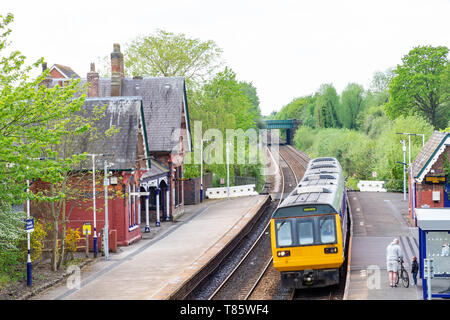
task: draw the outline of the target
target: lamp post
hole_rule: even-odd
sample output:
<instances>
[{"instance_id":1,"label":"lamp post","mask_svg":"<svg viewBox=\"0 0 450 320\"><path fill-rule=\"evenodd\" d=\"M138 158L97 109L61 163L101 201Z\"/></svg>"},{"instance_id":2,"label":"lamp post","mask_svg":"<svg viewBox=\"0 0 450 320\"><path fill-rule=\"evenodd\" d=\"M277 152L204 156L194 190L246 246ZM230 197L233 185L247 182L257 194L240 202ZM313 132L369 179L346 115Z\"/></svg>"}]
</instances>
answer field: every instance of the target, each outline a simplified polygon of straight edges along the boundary
<instances>
[{"instance_id":1,"label":"lamp post","mask_svg":"<svg viewBox=\"0 0 450 320\"><path fill-rule=\"evenodd\" d=\"M228 200L230 195L229 184L229 146L230 142L226 142L226 153L227 169L227 198Z\"/></svg>"},{"instance_id":2,"label":"lamp post","mask_svg":"<svg viewBox=\"0 0 450 320\"><path fill-rule=\"evenodd\" d=\"M200 191L200 202L204 201L203 200L203 142L206 140L202 139L201 140L201 165L200 172L201 170Z\"/></svg>"},{"instance_id":3,"label":"lamp post","mask_svg":"<svg viewBox=\"0 0 450 320\"><path fill-rule=\"evenodd\" d=\"M204 201L203 200L203 143L205 142L214 141L214 137L213 139L201 139L201 167L200 172L201 170L200 191L200 202Z\"/></svg>"},{"instance_id":4,"label":"lamp post","mask_svg":"<svg viewBox=\"0 0 450 320\"><path fill-rule=\"evenodd\" d=\"M409 191L411 195L411 214L415 221L416 226L417 222L415 214L415 184L413 170L411 162L411 144L410 140L411 136L417 136L421 135L422 137L422 146L424 146L425 142L425 134L413 133L395 133L397 134L408 135L408 139L409 157L409 164L408 166L411 177L410 179L412 188L413 189Z\"/></svg>"},{"instance_id":5,"label":"lamp post","mask_svg":"<svg viewBox=\"0 0 450 320\"><path fill-rule=\"evenodd\" d=\"M31 250L31 233L34 229L30 230L27 230L27 286L30 287L32 286L32 271ZM27 208L27 219L25 220L29 221L31 216L30 211L30 201L29 196L27 198L26 206ZM53 159L55 158L47 157L42 157L40 158L27 158L30 160L42 160ZM28 178L26 181L27 187L26 191L27 193L28 194L30 193L30 182ZM29 168L29 166L28 165L27 168L27 172Z\"/></svg>"},{"instance_id":6,"label":"lamp post","mask_svg":"<svg viewBox=\"0 0 450 320\"><path fill-rule=\"evenodd\" d=\"M108 260L109 256L109 225L108 204L108 188L109 184L108 173L108 167L113 165L112 163L108 164L106 159L105 161L104 159L104 181L105 211L105 215L104 236L105 242L104 244L105 248L104 253L105 251L105 260Z\"/></svg>"},{"instance_id":7,"label":"lamp post","mask_svg":"<svg viewBox=\"0 0 450 320\"><path fill-rule=\"evenodd\" d=\"M405 140L401 140L403 153L403 193L404 195L403 200L406 201L406 144L405 146L406 141Z\"/></svg>"},{"instance_id":8,"label":"lamp post","mask_svg":"<svg viewBox=\"0 0 450 320\"><path fill-rule=\"evenodd\" d=\"M31 254L30 239L31 233L27 231L27 286L30 287L32 286L32 271L31 258ZM30 218L30 201L28 196L27 198L27 220L31 219ZM28 178L27 181L27 193L31 192L30 191L29 188L30 186ZM27 168L28 170L28 165Z\"/></svg>"},{"instance_id":9,"label":"lamp post","mask_svg":"<svg viewBox=\"0 0 450 320\"><path fill-rule=\"evenodd\" d=\"M95 177L95 157L98 156L111 156L111 154L85 154L92 157L92 162L93 170L92 174L93 180L93 211L94 229L93 233L94 233L93 237L94 251L94 258L97 258L98 252L98 242L96 228L96 198Z\"/></svg>"}]
</instances>

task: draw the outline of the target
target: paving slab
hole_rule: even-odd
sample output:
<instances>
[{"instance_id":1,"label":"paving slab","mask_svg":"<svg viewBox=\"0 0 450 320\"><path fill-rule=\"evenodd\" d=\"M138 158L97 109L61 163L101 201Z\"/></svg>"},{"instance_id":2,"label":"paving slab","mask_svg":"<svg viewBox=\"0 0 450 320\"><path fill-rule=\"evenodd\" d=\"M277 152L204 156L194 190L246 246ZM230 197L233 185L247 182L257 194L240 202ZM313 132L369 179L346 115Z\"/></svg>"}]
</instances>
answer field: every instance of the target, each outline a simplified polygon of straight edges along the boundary
<instances>
[{"instance_id":1,"label":"paving slab","mask_svg":"<svg viewBox=\"0 0 450 320\"><path fill-rule=\"evenodd\" d=\"M348 197L352 213L353 233L351 241L351 251L349 255L349 265L346 289L344 299L349 300L422 300L422 290L420 278L416 287L412 285L413 280L410 271L410 264L413 256L418 257L419 252L418 243L418 228L413 227L408 216L408 202L403 201L403 194L399 193L373 192L349 192ZM394 288L390 288L386 262L386 247L395 238L399 239L405 262L405 267L410 275L410 288L405 288L400 285Z\"/></svg>"},{"instance_id":2,"label":"paving slab","mask_svg":"<svg viewBox=\"0 0 450 320\"><path fill-rule=\"evenodd\" d=\"M128 247L121 247L121 252L117 254L110 254L110 259L106 261L101 259L82 270L78 278L76 274L69 277L67 281L32 298L48 300L56 299L79 300L113 300L117 299L126 300L166 299L172 291L194 274L205 263L221 249L238 232L242 229L258 210L268 199L267 195L262 195L220 200L208 200L199 205L191 206L185 206L185 214L176 222L170 225L162 232L152 238L146 238Z\"/></svg>"}]
</instances>

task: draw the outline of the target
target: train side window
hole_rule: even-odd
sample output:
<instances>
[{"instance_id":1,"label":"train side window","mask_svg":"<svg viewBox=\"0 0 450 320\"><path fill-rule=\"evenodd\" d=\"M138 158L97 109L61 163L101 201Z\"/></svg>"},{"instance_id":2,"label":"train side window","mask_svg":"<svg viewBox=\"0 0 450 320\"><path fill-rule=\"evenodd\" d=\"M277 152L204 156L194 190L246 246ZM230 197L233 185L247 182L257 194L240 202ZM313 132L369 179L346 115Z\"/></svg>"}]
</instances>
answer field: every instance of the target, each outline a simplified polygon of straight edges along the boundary
<instances>
[{"instance_id":1,"label":"train side window","mask_svg":"<svg viewBox=\"0 0 450 320\"><path fill-rule=\"evenodd\" d=\"M321 243L335 243L336 241L336 234L334 216L333 217L329 217L323 218L320 219L320 233Z\"/></svg>"},{"instance_id":2,"label":"train side window","mask_svg":"<svg viewBox=\"0 0 450 320\"><path fill-rule=\"evenodd\" d=\"M302 219L297 221L298 239L298 241L300 245L309 245L314 243L313 221L314 220L306 220Z\"/></svg>"},{"instance_id":3,"label":"train side window","mask_svg":"<svg viewBox=\"0 0 450 320\"><path fill-rule=\"evenodd\" d=\"M293 244L292 237L291 225L291 221L287 220L276 221L276 230L277 240L278 246L290 246Z\"/></svg>"}]
</instances>

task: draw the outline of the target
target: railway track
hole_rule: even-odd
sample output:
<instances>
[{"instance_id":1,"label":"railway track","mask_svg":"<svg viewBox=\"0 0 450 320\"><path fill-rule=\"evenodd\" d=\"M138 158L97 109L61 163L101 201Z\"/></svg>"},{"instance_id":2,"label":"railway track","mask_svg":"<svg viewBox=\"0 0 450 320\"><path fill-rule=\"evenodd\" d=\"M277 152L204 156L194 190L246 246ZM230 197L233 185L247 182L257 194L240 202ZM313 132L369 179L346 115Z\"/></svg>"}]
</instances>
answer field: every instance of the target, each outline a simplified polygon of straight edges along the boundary
<instances>
[{"instance_id":1,"label":"railway track","mask_svg":"<svg viewBox=\"0 0 450 320\"><path fill-rule=\"evenodd\" d=\"M245 300L249 299L256 289L266 273L268 269L272 264L272 257L270 247L270 218L265 223L265 227L253 245L228 276L217 289L213 292L209 298L211 300L234 299ZM298 179L295 172L289 163L281 156L280 162L278 167L282 176L282 194L275 208L275 210L284 198L284 195L288 194L298 184ZM244 276L246 281L240 281ZM255 264L259 264L258 268L255 268ZM259 269L259 273L254 271ZM238 293L234 288L238 288Z\"/></svg>"},{"instance_id":2,"label":"railway track","mask_svg":"<svg viewBox=\"0 0 450 320\"><path fill-rule=\"evenodd\" d=\"M246 239L247 244L231 253L220 267L211 274L198 288L194 289L186 299L217 300L304 300L339 299L339 288L314 288L310 290L294 290L281 287L280 273L273 267L270 237L270 218L272 213L278 206L289 192L295 188L305 172L309 157L305 154L288 145L280 145L279 150L280 154L278 168L282 177L282 191L278 201L272 203L267 213L261 219L251 236L254 239Z\"/></svg>"}]
</instances>

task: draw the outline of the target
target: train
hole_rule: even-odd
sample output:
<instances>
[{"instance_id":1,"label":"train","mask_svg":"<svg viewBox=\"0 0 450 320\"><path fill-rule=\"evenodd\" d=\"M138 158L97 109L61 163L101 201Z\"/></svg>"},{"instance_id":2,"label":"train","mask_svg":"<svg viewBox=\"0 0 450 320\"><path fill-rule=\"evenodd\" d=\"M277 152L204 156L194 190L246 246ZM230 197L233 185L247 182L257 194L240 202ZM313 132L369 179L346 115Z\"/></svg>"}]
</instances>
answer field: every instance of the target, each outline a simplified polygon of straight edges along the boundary
<instances>
[{"instance_id":1,"label":"train","mask_svg":"<svg viewBox=\"0 0 450 320\"><path fill-rule=\"evenodd\" d=\"M273 266L281 273L281 286L296 289L316 287L324 287L338 284L342 281L344 264L346 257L348 219L345 180L341 166L336 158L328 157L323 157L310 160L303 177L298 184L280 204L272 215L270 223Z\"/></svg>"}]
</instances>

